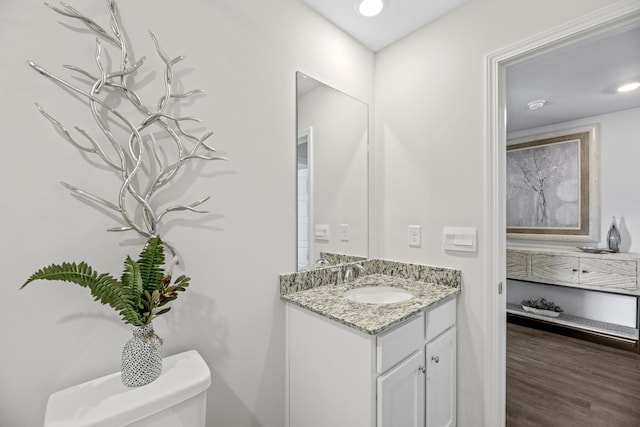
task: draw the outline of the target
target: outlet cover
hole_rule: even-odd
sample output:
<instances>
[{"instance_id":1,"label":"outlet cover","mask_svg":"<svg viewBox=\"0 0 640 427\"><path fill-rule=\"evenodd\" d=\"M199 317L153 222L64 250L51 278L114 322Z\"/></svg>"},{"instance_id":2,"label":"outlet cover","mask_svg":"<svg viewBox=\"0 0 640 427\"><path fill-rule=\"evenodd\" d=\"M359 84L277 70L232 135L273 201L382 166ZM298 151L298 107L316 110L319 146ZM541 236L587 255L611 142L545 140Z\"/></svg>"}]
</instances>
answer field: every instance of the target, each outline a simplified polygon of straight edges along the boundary
<instances>
[{"instance_id":1,"label":"outlet cover","mask_svg":"<svg viewBox=\"0 0 640 427\"><path fill-rule=\"evenodd\" d=\"M410 247L421 247L421 226L417 225L409 225L408 230L408 243Z\"/></svg>"},{"instance_id":2,"label":"outlet cover","mask_svg":"<svg viewBox=\"0 0 640 427\"><path fill-rule=\"evenodd\" d=\"M350 228L349 224L340 224L340 240L343 242L349 242L350 238Z\"/></svg>"}]
</instances>

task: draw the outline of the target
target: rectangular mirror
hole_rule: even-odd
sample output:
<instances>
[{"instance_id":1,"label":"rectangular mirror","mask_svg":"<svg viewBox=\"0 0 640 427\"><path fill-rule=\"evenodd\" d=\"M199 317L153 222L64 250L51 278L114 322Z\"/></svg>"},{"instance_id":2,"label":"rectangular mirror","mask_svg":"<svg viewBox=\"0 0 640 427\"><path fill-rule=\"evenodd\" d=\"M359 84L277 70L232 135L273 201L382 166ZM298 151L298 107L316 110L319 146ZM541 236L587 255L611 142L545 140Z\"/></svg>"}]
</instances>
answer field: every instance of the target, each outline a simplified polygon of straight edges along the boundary
<instances>
[{"instance_id":1,"label":"rectangular mirror","mask_svg":"<svg viewBox=\"0 0 640 427\"><path fill-rule=\"evenodd\" d=\"M351 257L367 258L368 254L368 105L305 74L296 72L297 105L296 112L297 134L297 262L299 271L330 263L349 261Z\"/></svg>"}]
</instances>

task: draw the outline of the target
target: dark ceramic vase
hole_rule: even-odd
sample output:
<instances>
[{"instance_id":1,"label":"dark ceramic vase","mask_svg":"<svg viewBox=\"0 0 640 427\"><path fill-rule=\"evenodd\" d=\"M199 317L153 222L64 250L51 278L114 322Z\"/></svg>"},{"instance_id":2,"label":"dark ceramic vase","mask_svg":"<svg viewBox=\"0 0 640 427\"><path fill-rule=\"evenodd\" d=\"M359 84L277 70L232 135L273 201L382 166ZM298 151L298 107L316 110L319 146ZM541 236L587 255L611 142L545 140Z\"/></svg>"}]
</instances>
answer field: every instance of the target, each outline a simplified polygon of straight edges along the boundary
<instances>
[{"instance_id":1,"label":"dark ceramic vase","mask_svg":"<svg viewBox=\"0 0 640 427\"><path fill-rule=\"evenodd\" d=\"M612 223L608 231L607 236L607 243L609 250L615 253L619 252L620 248L621 239L619 231L616 225L615 217L613 217Z\"/></svg>"}]
</instances>

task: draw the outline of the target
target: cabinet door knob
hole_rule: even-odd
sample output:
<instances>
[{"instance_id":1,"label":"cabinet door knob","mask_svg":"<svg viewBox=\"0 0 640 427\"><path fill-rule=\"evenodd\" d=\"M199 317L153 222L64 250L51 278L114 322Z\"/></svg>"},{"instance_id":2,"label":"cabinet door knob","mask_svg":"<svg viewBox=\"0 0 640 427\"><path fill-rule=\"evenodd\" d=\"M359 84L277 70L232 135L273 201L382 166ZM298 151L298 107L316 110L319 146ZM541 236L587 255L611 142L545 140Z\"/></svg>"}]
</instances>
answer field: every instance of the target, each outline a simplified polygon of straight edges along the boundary
<instances>
[{"instance_id":1,"label":"cabinet door knob","mask_svg":"<svg viewBox=\"0 0 640 427\"><path fill-rule=\"evenodd\" d=\"M575 268L571 270L574 272L578 272L578 270L579 269Z\"/></svg>"},{"instance_id":2,"label":"cabinet door knob","mask_svg":"<svg viewBox=\"0 0 640 427\"><path fill-rule=\"evenodd\" d=\"M426 368L422 366L421 365L418 369L419 372L423 374L426 374Z\"/></svg>"},{"instance_id":3,"label":"cabinet door knob","mask_svg":"<svg viewBox=\"0 0 640 427\"><path fill-rule=\"evenodd\" d=\"M431 360L435 362L435 363L439 363L439 356L432 356Z\"/></svg>"}]
</instances>

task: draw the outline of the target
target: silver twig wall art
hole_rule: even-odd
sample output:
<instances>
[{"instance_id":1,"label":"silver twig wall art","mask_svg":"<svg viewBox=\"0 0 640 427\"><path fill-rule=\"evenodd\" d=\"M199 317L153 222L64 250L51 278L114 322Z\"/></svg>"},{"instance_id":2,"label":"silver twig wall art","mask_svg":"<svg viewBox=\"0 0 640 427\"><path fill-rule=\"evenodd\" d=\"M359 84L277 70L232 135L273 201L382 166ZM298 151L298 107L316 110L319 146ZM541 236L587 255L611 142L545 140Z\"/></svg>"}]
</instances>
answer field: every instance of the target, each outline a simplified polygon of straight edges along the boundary
<instances>
[{"instance_id":1,"label":"silver twig wall art","mask_svg":"<svg viewBox=\"0 0 640 427\"><path fill-rule=\"evenodd\" d=\"M186 127L200 122L199 118L176 115L177 108L169 108L178 100L191 97L203 91L199 89L182 92L174 91L174 68L185 56L169 58L161 48L155 34L149 33L163 67L164 91L158 95L155 108L148 108L131 83L145 62L145 56L132 63L115 1L106 0L110 21L110 33L96 22L65 3L60 8L45 4L59 14L82 23L97 35L95 47L95 70L91 71L72 65L63 65L73 77L84 84L84 89L58 76L32 61L27 62L36 71L85 101L97 126L95 134L78 126L74 126L77 136L72 136L65 126L36 102L39 111L69 143L85 154L85 158L93 164L96 160L118 176L119 190L114 202L68 183L61 183L74 194L98 206L116 212L123 222L107 230L117 232L134 231L146 239L160 234L159 227L164 216L177 211L189 211L197 213L208 213L198 208L210 198L204 197L187 204L178 204L160 208L153 198L182 174L194 171L184 167L195 161L225 160L207 142L213 133L208 131L196 132Z\"/></svg>"}]
</instances>

